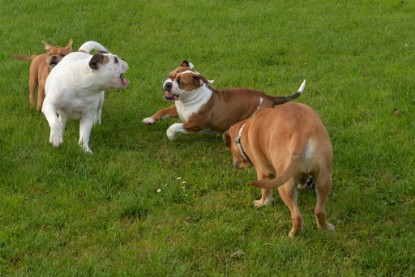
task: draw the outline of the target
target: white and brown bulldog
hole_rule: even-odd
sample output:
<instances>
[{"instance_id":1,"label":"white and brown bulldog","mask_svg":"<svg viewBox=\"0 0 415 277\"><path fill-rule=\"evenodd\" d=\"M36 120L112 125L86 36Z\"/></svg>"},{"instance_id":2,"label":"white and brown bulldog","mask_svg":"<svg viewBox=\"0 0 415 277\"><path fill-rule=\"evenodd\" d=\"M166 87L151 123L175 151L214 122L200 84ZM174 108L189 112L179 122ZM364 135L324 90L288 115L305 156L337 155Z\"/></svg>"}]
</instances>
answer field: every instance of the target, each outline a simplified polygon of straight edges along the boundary
<instances>
[{"instance_id":1,"label":"white and brown bulldog","mask_svg":"<svg viewBox=\"0 0 415 277\"><path fill-rule=\"evenodd\" d=\"M71 53L64 57L59 64L55 66L47 79L45 88L46 96L43 105L42 110L50 126L50 143L55 147L59 147L63 142L63 132L68 119L80 119L80 131L79 142L85 152L93 153L89 147L89 140L91 129L96 116L100 122L100 115L103 103L104 91L111 88L126 88L129 82L122 77L128 68L128 64L117 56L108 52L107 49L97 42L90 41L83 44L80 48L78 52ZM93 55L89 54L92 50L100 51Z\"/></svg>"},{"instance_id":2,"label":"white and brown bulldog","mask_svg":"<svg viewBox=\"0 0 415 277\"><path fill-rule=\"evenodd\" d=\"M318 228L334 231L334 226L326 221L325 203L328 198L332 185L332 163L333 155L331 142L327 132L318 114L312 109L304 104L294 103L287 103L272 109L264 109L258 112L255 117L235 124L223 135L224 142L230 149L233 155L234 167L239 168L245 168L253 165L256 169L258 181L252 182L254 186L262 188L262 196L260 200L254 201L254 206L259 207L271 204L272 200L273 188L277 187L281 198L290 210L293 223L289 236L293 237L303 230L303 218L297 203L297 184L304 184L310 175L314 180L317 197L317 202L314 211Z\"/></svg>"},{"instance_id":3,"label":"white and brown bulldog","mask_svg":"<svg viewBox=\"0 0 415 277\"><path fill-rule=\"evenodd\" d=\"M295 99L300 96L304 88L305 83L304 81L297 93L289 96L271 96L260 91L243 88L235 88L219 90L215 89L209 85L213 82L206 79L199 73L193 70L193 65L187 61L183 61L181 65L170 73L168 79L163 83L164 99L175 101L175 105L169 107L161 110L147 118L143 119L143 123L148 124L152 124L164 118L173 117L179 117L184 123L176 123L170 126L166 132L169 139L173 140L177 133L200 132L206 133L215 132L224 132L232 125L237 122L254 116L260 109L267 108L271 108L278 104L282 104Z\"/></svg>"}]
</instances>

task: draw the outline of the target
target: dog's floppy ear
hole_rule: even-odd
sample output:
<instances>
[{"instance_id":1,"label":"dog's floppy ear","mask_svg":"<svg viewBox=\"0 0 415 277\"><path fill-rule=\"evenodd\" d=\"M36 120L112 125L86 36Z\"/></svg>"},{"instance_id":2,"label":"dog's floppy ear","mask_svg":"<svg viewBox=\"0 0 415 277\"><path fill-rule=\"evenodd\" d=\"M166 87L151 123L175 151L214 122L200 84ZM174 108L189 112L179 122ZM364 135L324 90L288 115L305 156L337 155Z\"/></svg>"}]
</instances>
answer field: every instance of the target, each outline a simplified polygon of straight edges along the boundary
<instances>
[{"instance_id":1,"label":"dog's floppy ear","mask_svg":"<svg viewBox=\"0 0 415 277\"><path fill-rule=\"evenodd\" d=\"M226 146L226 147L230 148L231 144L231 138L229 132L229 130L225 132L222 137L223 137L223 140Z\"/></svg>"},{"instance_id":2,"label":"dog's floppy ear","mask_svg":"<svg viewBox=\"0 0 415 277\"><path fill-rule=\"evenodd\" d=\"M193 69L194 67L194 65L190 62L186 60L183 60L180 66L183 67L189 67L189 69Z\"/></svg>"},{"instance_id":3,"label":"dog's floppy ear","mask_svg":"<svg viewBox=\"0 0 415 277\"><path fill-rule=\"evenodd\" d=\"M212 82L208 80L201 75L201 74L198 73L193 75L193 79L195 82L196 83L200 85L201 86L204 84L202 83L209 84Z\"/></svg>"},{"instance_id":4,"label":"dog's floppy ear","mask_svg":"<svg viewBox=\"0 0 415 277\"><path fill-rule=\"evenodd\" d=\"M100 54L96 53L98 54L94 54L89 63L89 67L92 69L97 70L103 63L104 59L104 55Z\"/></svg>"}]
</instances>

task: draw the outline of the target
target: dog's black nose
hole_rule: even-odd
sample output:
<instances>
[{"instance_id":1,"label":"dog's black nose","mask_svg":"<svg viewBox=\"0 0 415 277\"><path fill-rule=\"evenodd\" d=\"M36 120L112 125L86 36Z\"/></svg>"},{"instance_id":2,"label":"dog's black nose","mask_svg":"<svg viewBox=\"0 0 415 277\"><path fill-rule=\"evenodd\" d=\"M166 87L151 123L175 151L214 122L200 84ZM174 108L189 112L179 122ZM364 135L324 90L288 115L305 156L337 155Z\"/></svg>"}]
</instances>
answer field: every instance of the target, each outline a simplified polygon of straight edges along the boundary
<instances>
[{"instance_id":1,"label":"dog's black nose","mask_svg":"<svg viewBox=\"0 0 415 277\"><path fill-rule=\"evenodd\" d=\"M58 57L56 56L51 56L50 62L53 63L57 63L58 61Z\"/></svg>"},{"instance_id":2,"label":"dog's black nose","mask_svg":"<svg viewBox=\"0 0 415 277\"><path fill-rule=\"evenodd\" d=\"M166 91L170 91L172 88L172 83L171 82L167 82L164 86L164 88Z\"/></svg>"}]
</instances>

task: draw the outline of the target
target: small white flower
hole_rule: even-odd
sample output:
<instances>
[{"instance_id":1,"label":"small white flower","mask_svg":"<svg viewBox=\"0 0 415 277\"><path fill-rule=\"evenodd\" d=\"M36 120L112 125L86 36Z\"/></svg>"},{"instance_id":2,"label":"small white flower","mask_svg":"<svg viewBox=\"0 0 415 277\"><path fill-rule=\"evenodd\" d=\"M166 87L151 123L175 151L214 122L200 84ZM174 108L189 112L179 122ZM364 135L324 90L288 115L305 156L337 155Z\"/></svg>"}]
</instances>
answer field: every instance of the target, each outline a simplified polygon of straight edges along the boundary
<instances>
[{"instance_id":1,"label":"small white flower","mask_svg":"<svg viewBox=\"0 0 415 277\"><path fill-rule=\"evenodd\" d=\"M157 189L157 193L160 193L161 191L161 189Z\"/></svg>"}]
</instances>

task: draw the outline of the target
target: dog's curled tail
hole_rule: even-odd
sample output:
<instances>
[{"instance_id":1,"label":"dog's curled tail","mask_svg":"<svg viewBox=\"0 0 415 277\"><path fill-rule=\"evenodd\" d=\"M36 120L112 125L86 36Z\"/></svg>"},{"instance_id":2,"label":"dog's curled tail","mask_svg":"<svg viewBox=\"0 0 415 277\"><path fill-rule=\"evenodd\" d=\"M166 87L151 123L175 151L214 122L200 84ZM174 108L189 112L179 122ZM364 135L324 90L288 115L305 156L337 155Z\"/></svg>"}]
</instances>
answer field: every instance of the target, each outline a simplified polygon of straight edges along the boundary
<instances>
[{"instance_id":1,"label":"dog's curled tail","mask_svg":"<svg viewBox=\"0 0 415 277\"><path fill-rule=\"evenodd\" d=\"M304 90L306 82L306 80L304 80L301 85L297 92L289 96L278 96L274 97L274 105L282 104L288 102L297 98L301 95Z\"/></svg>"},{"instance_id":2,"label":"dog's curled tail","mask_svg":"<svg viewBox=\"0 0 415 277\"><path fill-rule=\"evenodd\" d=\"M251 184L256 187L262 188L269 189L281 186L282 185L287 182L289 178L293 175L296 169L298 159L300 158L300 155L292 155L288 165L282 173L282 174L273 179L260 180L252 182Z\"/></svg>"},{"instance_id":3,"label":"dog's curled tail","mask_svg":"<svg viewBox=\"0 0 415 277\"><path fill-rule=\"evenodd\" d=\"M88 41L81 45L78 51L81 52L89 53L93 50L100 52L109 52L104 46L97 42L93 41Z\"/></svg>"},{"instance_id":4,"label":"dog's curled tail","mask_svg":"<svg viewBox=\"0 0 415 277\"><path fill-rule=\"evenodd\" d=\"M22 60L32 61L37 55L27 56L17 55L12 56L15 58L13 59Z\"/></svg>"}]
</instances>

